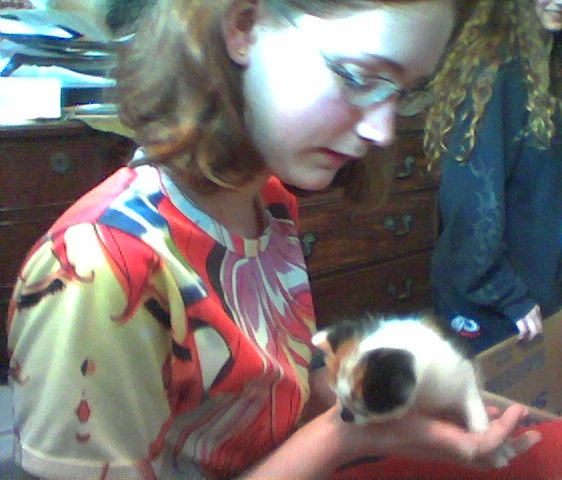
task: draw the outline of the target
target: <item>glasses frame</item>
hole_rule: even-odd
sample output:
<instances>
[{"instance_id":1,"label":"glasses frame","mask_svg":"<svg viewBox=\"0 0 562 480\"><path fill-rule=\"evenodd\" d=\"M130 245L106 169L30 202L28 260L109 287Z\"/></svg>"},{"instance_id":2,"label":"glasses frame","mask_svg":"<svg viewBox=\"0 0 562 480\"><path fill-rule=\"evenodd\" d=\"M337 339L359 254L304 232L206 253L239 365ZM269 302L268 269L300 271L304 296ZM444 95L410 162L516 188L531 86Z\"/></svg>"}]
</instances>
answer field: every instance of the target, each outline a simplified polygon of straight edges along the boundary
<instances>
[{"instance_id":1,"label":"glasses frame","mask_svg":"<svg viewBox=\"0 0 562 480\"><path fill-rule=\"evenodd\" d=\"M367 81L363 80L360 76L354 74L319 50L327 67L337 78L340 90L347 102L355 106L362 108L382 103L395 96L399 101L406 95L406 90L401 87L390 79L380 76L373 76Z\"/></svg>"}]
</instances>

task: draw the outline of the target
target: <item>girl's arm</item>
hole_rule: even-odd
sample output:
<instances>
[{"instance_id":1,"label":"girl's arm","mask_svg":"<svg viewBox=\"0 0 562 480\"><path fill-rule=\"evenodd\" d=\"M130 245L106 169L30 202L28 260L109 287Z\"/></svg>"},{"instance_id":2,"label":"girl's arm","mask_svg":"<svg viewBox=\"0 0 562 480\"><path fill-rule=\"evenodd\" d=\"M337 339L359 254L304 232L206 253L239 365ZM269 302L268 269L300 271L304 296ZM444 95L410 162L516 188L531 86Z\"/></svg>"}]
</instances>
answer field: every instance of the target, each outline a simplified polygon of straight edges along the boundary
<instances>
[{"instance_id":1,"label":"girl's arm","mask_svg":"<svg viewBox=\"0 0 562 480\"><path fill-rule=\"evenodd\" d=\"M539 432L531 431L516 438L512 437L514 430L528 413L522 405L512 405L497 419L492 420L487 431L482 433L471 433L464 428L448 421L428 417L415 413L409 413L400 420L362 426L343 422L340 417L338 405L334 405L300 428L277 449L257 465L240 477L240 479L275 478L296 478L304 480L325 479L341 465L365 456L395 456L420 460L438 460L479 469L493 468L493 453L505 442L509 442L517 454L525 452L541 439Z\"/></svg>"}]
</instances>

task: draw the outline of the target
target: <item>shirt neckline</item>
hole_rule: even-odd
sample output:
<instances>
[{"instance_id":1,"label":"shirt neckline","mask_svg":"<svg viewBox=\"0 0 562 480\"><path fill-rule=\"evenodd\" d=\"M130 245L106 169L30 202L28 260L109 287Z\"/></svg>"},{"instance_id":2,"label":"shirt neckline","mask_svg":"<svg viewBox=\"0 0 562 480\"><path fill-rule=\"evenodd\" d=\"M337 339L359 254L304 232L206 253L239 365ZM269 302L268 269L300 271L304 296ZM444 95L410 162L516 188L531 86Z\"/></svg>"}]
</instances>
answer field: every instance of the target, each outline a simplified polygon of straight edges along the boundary
<instances>
[{"instance_id":1,"label":"shirt neckline","mask_svg":"<svg viewBox=\"0 0 562 480\"><path fill-rule=\"evenodd\" d=\"M157 168L160 178L162 189L173 205L184 215L193 222L203 231L228 250L239 255L247 257L253 257L257 256L266 249L269 243L272 231L271 225L272 219L270 212L264 206L261 200L256 208L260 209L262 217L263 232L258 238L247 238L232 232L211 216L202 210L192 201L190 197L181 191L166 172L161 169Z\"/></svg>"}]
</instances>

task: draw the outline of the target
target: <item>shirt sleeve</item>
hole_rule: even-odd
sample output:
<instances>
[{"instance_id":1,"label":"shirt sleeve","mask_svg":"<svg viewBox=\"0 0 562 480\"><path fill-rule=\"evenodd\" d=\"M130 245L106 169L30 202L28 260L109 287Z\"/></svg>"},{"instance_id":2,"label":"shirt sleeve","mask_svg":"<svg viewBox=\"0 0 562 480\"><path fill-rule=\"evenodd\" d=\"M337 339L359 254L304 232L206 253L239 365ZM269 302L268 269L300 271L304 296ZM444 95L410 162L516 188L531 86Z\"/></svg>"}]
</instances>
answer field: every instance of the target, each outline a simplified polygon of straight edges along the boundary
<instances>
[{"instance_id":1,"label":"shirt sleeve","mask_svg":"<svg viewBox=\"0 0 562 480\"><path fill-rule=\"evenodd\" d=\"M440 298L457 314L478 318L487 310L515 321L529 311L536 302L528 296L528 288L510 263L507 253L508 249L505 237L506 217L506 196L505 185L515 165L524 141L521 135L526 116L526 93L520 70L510 67L505 70L500 70L495 81L491 98L487 105L478 128L473 149L462 163L453 158L459 154L463 138L467 130L466 122L460 121L452 135L448 154L442 160L442 174L439 197L442 231L435 249L432 268L432 283ZM470 98L463 107L470 108Z\"/></svg>"},{"instance_id":2,"label":"shirt sleeve","mask_svg":"<svg viewBox=\"0 0 562 480\"><path fill-rule=\"evenodd\" d=\"M9 335L9 348L11 352L11 375L14 387L15 427L19 442L16 454L23 468L35 475L48 478L149 478L153 468L151 451L170 412L163 381L163 369L170 350L170 329L157 320L139 301L135 302L136 283L144 282L143 293L153 289L153 303L169 294L160 287L167 282L157 280L164 275L148 252L138 257L136 265L153 265L141 280L137 271L131 271L121 262L119 271L111 262L95 225L85 224L68 228L59 240L46 239L28 259L22 271L12 299ZM129 278L125 283L118 277Z\"/></svg>"}]
</instances>

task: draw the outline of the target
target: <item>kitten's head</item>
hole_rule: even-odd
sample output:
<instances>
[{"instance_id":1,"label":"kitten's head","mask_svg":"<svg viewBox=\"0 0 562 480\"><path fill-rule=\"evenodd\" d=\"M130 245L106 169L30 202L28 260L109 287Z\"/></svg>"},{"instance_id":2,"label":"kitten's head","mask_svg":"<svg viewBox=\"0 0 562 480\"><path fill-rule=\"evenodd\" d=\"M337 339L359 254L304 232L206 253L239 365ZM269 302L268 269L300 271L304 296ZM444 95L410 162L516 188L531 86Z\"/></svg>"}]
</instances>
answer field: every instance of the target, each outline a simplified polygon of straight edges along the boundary
<instances>
[{"instance_id":1,"label":"kitten's head","mask_svg":"<svg viewBox=\"0 0 562 480\"><path fill-rule=\"evenodd\" d=\"M313 344L325 352L326 365L332 374L333 387L342 407L341 416L344 421L362 424L374 421L383 421L401 417L410 408L414 400L416 384L415 357L409 350L395 346L375 345L367 349L360 344L367 336L375 335L379 325L375 322L342 322L316 334L313 338Z\"/></svg>"}]
</instances>

